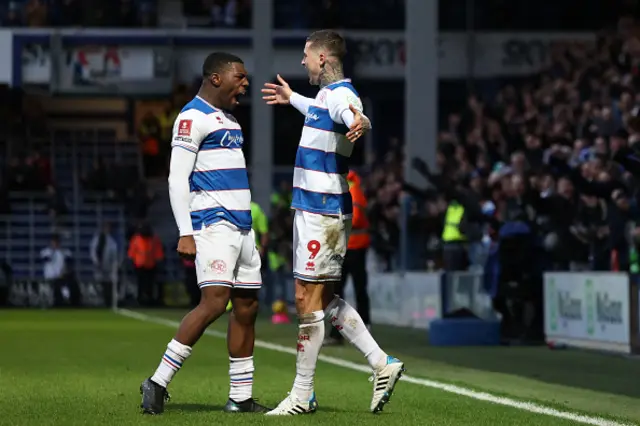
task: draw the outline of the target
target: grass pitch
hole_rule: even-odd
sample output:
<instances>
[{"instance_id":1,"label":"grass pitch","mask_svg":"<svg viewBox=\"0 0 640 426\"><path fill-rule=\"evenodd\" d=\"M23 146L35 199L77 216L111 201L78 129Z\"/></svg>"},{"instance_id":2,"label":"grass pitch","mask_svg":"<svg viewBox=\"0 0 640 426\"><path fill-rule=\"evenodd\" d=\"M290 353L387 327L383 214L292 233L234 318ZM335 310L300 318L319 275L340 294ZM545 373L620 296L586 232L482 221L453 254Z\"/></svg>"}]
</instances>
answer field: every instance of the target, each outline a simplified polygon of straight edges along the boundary
<instances>
[{"instance_id":1,"label":"grass pitch","mask_svg":"<svg viewBox=\"0 0 640 426\"><path fill-rule=\"evenodd\" d=\"M530 406L515 408L494 403L502 397L524 402L530 402L584 417L585 421L595 425L640 424L640 365L636 360L576 351L551 351L545 348L432 348L423 332L378 326L373 333L387 351L405 362L409 376L458 385L466 389L487 392L494 399L487 401L401 380L391 402L380 415L373 415L368 411L372 390L366 373L320 361L316 377L319 410L316 415L284 418L273 418L252 414L233 415L220 412L228 396L228 358L224 339L204 335L169 388L172 397L163 416L142 416L139 411L139 383L154 372L167 343L176 331L164 325L121 316L109 311L87 310L68 311L0 310L0 425L141 425L282 424L407 425L570 425L579 422L530 411ZM264 348L256 348L254 395L263 403L273 407L289 392L294 376L295 356ZM287 348L295 348L295 327L287 325L275 326L260 320L257 333L258 339ZM360 363L364 361L360 354L348 347L323 349L323 355ZM152 318L162 318L166 321L180 320L183 311L143 311ZM224 332L227 322L224 317L212 329Z\"/></svg>"}]
</instances>

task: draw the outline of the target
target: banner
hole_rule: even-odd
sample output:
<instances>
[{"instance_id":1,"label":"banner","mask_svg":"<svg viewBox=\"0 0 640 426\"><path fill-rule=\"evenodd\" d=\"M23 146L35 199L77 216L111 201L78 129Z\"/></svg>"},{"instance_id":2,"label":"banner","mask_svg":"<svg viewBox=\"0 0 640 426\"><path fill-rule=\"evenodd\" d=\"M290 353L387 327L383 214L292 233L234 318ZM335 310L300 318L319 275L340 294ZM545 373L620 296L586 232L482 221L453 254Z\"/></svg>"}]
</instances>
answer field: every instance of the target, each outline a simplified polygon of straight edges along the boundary
<instances>
[{"instance_id":1,"label":"banner","mask_svg":"<svg viewBox=\"0 0 640 426\"><path fill-rule=\"evenodd\" d=\"M629 276L624 273L602 273L546 273L544 279L545 301L544 307L545 317L545 334L548 342L561 343L583 348L607 350L630 353L630 307Z\"/></svg>"},{"instance_id":2,"label":"banner","mask_svg":"<svg viewBox=\"0 0 640 426\"><path fill-rule=\"evenodd\" d=\"M441 294L441 275L437 273L407 273L403 276L393 273L369 273L368 290L370 301L372 323L378 324L407 327L422 329L428 329L431 321L442 317ZM356 308L356 303L351 278L348 278L345 290L345 299Z\"/></svg>"},{"instance_id":3,"label":"banner","mask_svg":"<svg viewBox=\"0 0 640 426\"><path fill-rule=\"evenodd\" d=\"M213 50L228 51L242 57L249 71L254 67L251 48L252 32L244 30L82 30L37 30L21 29L13 31L13 60L22 65L12 68L11 79L6 81L18 86L24 83L46 84L55 83L59 77L61 90L107 90L109 77L119 82L128 82L129 86L114 86L122 91L138 88L144 91L154 90L151 82L163 82L167 74L174 71L179 82L190 83L200 76L203 59ZM553 47L568 41L595 41L596 33L477 33L473 34L444 32L437 41L439 59L438 66L440 78L446 79L481 78L528 75L539 71L548 64ZM371 79L404 79L406 57L404 32L345 31L343 35L348 40L349 52L354 61L356 78ZM306 78L306 71L300 64L306 33L297 31L274 31L274 53L272 74L279 73L288 78ZM54 52L65 52L57 67L52 65L52 47ZM91 81L91 85L67 84L71 81ZM148 82L138 87L133 81ZM0 71L0 79L6 77Z\"/></svg>"}]
</instances>

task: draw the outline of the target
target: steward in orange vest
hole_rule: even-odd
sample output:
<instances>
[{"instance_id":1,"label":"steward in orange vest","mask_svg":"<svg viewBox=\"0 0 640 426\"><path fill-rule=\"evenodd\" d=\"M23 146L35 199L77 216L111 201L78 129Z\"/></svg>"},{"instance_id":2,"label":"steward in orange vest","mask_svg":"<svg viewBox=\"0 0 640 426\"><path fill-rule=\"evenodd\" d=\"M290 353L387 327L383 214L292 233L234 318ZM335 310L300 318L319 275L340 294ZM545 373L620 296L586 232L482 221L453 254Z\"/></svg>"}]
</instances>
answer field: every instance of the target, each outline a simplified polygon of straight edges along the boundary
<instances>
[{"instance_id":1,"label":"steward in orange vest","mask_svg":"<svg viewBox=\"0 0 640 426\"><path fill-rule=\"evenodd\" d=\"M157 282L157 276L158 264L163 260L164 256L162 245L158 237L154 235L151 229L148 225L143 225L130 241L128 252L128 256L133 263L137 278L138 302L141 306L158 306L162 304L162 288Z\"/></svg>"},{"instance_id":2,"label":"steward in orange vest","mask_svg":"<svg viewBox=\"0 0 640 426\"><path fill-rule=\"evenodd\" d=\"M361 187L361 180L355 171L351 170L347 177L348 183L353 205L352 222L352 227L348 245L348 250L359 249L365 249L370 246L369 221L366 214L367 204L367 200Z\"/></svg>"}]
</instances>

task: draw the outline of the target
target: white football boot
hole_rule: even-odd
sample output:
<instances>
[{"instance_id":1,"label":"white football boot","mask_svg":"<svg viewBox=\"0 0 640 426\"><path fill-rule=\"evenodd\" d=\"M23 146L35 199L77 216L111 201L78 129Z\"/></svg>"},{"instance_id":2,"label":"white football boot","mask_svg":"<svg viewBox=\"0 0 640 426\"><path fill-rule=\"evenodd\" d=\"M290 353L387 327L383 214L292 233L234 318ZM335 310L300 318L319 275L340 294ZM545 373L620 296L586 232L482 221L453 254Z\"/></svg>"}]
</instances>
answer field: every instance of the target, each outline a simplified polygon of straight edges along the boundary
<instances>
[{"instance_id":1,"label":"white football boot","mask_svg":"<svg viewBox=\"0 0 640 426\"><path fill-rule=\"evenodd\" d=\"M371 403L370 409L372 413L376 413L382 411L385 404L389 402L397 382L405 370L403 362L398 359L388 355L386 365L378 370L374 371L373 375L370 380L373 382L373 397Z\"/></svg>"},{"instance_id":2,"label":"white football boot","mask_svg":"<svg viewBox=\"0 0 640 426\"><path fill-rule=\"evenodd\" d=\"M284 416L306 414L312 414L316 412L318 405L314 391L310 400L305 402L297 400L291 393L275 408L264 414L268 416Z\"/></svg>"}]
</instances>

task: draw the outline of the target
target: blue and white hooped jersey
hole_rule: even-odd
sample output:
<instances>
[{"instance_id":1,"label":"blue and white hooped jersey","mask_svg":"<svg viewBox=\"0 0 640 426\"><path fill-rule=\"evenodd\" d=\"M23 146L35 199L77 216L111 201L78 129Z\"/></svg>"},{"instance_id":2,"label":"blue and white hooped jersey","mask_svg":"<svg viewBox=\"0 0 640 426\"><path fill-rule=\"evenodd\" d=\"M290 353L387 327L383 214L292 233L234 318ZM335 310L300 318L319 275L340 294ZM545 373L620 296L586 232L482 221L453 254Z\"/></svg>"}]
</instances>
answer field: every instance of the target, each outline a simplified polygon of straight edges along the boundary
<instances>
[{"instance_id":1,"label":"blue and white hooped jersey","mask_svg":"<svg viewBox=\"0 0 640 426\"><path fill-rule=\"evenodd\" d=\"M352 202L346 177L348 173L348 160L353 150L353 145L345 136L348 130L341 117L343 112L349 109L350 104L362 112L362 104L350 80L346 79L331 84L320 90L314 101L308 109L295 161L292 200L292 208L317 214L350 216L352 212Z\"/></svg>"},{"instance_id":2,"label":"blue and white hooped jersey","mask_svg":"<svg viewBox=\"0 0 640 426\"><path fill-rule=\"evenodd\" d=\"M171 146L185 149L197 154L195 165L189 180L191 195L190 211L194 231L199 231L204 227L224 219L243 230L250 230L252 223L250 208L251 197L245 159L242 149L243 143L243 135L240 125L233 116L215 108L197 95L193 100L186 104L176 119L174 126Z\"/></svg>"}]
</instances>

